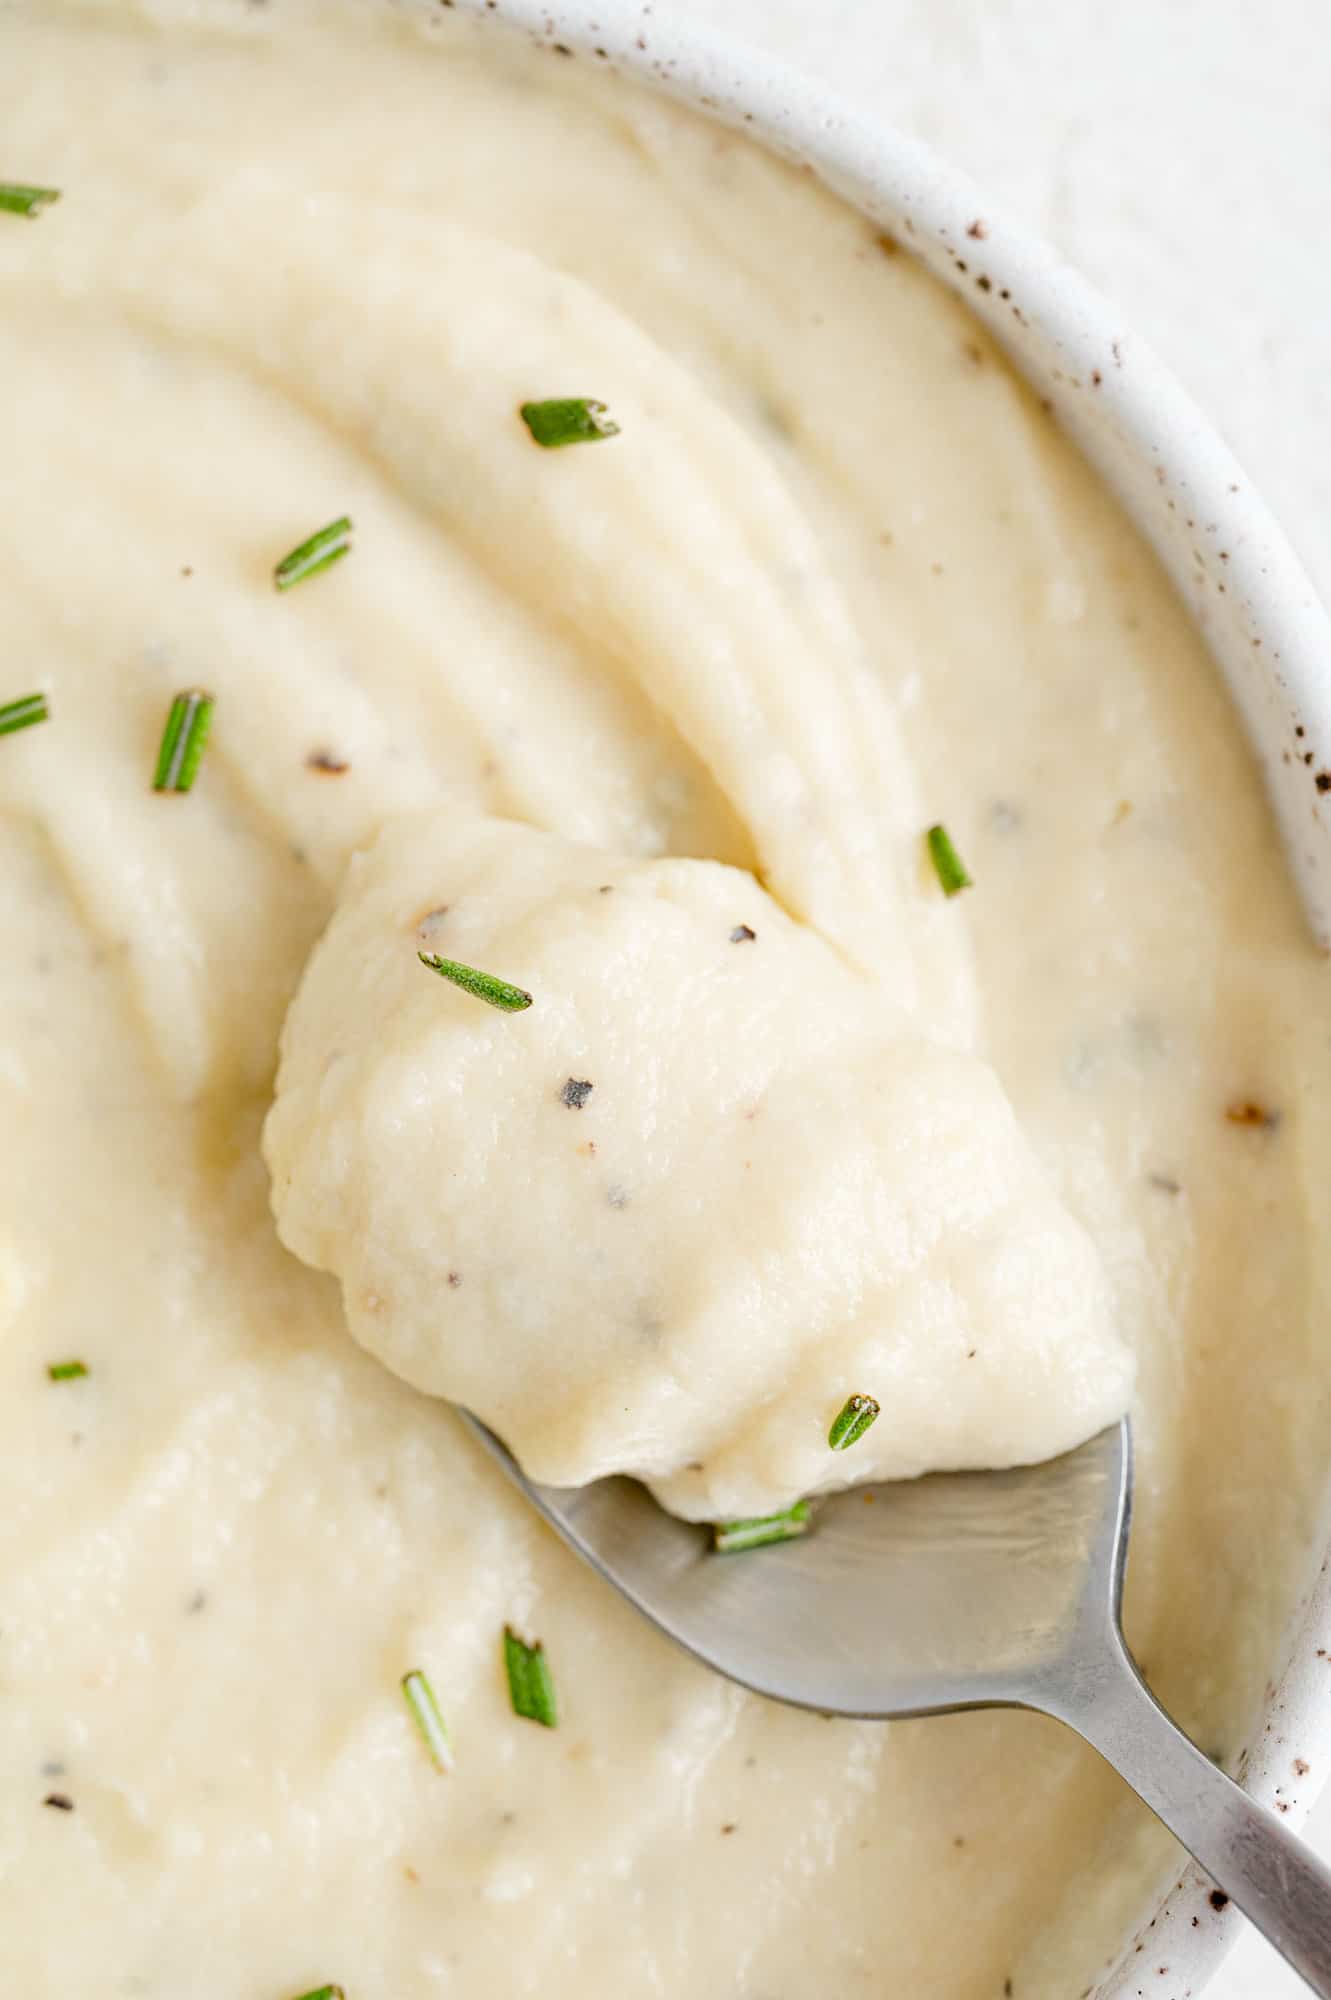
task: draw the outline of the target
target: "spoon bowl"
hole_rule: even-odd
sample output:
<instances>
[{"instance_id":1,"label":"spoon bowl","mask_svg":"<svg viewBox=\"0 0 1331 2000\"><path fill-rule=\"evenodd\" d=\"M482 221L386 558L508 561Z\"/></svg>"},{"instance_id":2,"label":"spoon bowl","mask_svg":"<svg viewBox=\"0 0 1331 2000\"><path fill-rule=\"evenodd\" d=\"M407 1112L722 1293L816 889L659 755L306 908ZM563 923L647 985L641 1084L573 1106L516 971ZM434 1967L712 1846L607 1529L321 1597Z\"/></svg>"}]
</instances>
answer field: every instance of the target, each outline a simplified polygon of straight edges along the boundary
<instances>
[{"instance_id":1,"label":"spoon bowl","mask_svg":"<svg viewBox=\"0 0 1331 2000\"><path fill-rule=\"evenodd\" d=\"M494 1433L467 1417L479 1440L567 1543L656 1626L704 1664L764 1696L816 1711L871 1718L922 1715L987 1705L1032 1705L1047 1678L1070 1666L1117 1621L1131 1492L1131 1441L1126 1421L1048 1464L994 1472L938 1474L917 1480L856 1487L819 1500L809 1534L726 1558L713 1553L710 1529L666 1514L636 1480L612 1476L576 1489L531 1483Z\"/></svg>"}]
</instances>

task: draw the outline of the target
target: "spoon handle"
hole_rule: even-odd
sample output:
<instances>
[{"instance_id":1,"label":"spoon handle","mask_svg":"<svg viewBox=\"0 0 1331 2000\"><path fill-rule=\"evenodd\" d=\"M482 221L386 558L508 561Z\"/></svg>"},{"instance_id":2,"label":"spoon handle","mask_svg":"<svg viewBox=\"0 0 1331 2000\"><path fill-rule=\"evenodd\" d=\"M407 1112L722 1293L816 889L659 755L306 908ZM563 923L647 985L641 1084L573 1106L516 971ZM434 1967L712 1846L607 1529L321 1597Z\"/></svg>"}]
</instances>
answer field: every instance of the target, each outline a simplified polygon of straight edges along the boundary
<instances>
[{"instance_id":1,"label":"spoon handle","mask_svg":"<svg viewBox=\"0 0 1331 2000\"><path fill-rule=\"evenodd\" d=\"M1137 1792L1219 1886L1323 2000L1331 2000L1331 1870L1273 1813L1258 1805L1190 1741L1154 1699L1118 1635L1115 1644L1048 1703L1048 1708L1090 1742Z\"/></svg>"}]
</instances>

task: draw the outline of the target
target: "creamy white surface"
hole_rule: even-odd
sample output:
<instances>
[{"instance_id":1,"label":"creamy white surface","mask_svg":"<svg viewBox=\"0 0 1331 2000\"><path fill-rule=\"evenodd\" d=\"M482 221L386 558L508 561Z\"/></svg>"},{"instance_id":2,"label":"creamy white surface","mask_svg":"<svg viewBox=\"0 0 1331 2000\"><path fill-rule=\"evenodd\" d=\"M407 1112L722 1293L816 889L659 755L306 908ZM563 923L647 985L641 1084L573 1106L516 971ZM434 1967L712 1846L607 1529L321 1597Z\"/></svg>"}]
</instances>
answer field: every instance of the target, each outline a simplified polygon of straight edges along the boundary
<instances>
[{"instance_id":1,"label":"creamy white surface","mask_svg":"<svg viewBox=\"0 0 1331 2000\"><path fill-rule=\"evenodd\" d=\"M313 955L285 1027L276 1102L264 1135L281 1237L308 1264L337 1273L352 1333L415 1386L465 1405L498 1431L532 1477L567 1486L619 1471L645 1478L672 1511L710 1520L762 1514L851 1481L1029 1462L1069 1448L1119 1418L1131 1398L1131 1360L1112 1329L1106 1286L1088 1236L1058 1205L989 1066L928 1034L926 1019L786 915L749 875L704 861L635 861L497 820L466 821L447 809L395 818L352 866L334 921ZM535 996L526 1012L506 1015L422 972L419 950L498 970ZM882 1414L849 1451L829 1450L829 1427L849 1394L870 1393ZM910 935L883 940L907 963Z\"/></svg>"},{"instance_id":2,"label":"creamy white surface","mask_svg":"<svg viewBox=\"0 0 1331 2000\"><path fill-rule=\"evenodd\" d=\"M0 1917L14 1990L282 2000L331 1977L364 1995L727 1992L789 2000L834 1990L1059 2000L1088 1982L1163 1851L1101 1769L1052 1725L1005 1715L875 1729L786 1715L717 1685L635 1626L525 1518L435 1405L396 1384L341 1334L338 1295L276 1244L257 1147L282 1015L350 852L396 810L448 798L627 852L699 854L749 866L764 809L704 699L687 725L634 678L640 637L586 615L604 572L640 549L565 547L549 491L505 486L432 329L428 258L455 224L585 280L691 375L711 426L731 420L811 529L817 602L840 601L849 638L809 702L859 743L864 703L888 702L924 783L871 842L946 817L979 884L936 935L940 983L965 934L985 1006L975 1029L1066 1202L1092 1232L1141 1360L1141 1509L1129 1610L1152 1682L1214 1746L1235 1749L1310 1517L1325 1417L1325 1271L1311 1230L1325 1167L1327 969L1310 954L1238 735L1204 657L1135 541L966 318L808 184L661 105L590 95L575 64L468 54L441 14L435 52L406 26L283 44L282 14L168 6L121 33L43 5L0 12L3 173L63 184L66 200L35 225L0 226L0 474L6 694L49 683L55 721L0 745L3 1336ZM189 800L152 800L144 787L169 692L203 678L220 694L214 747ZM546 1639L565 1705L555 1736L509 1718L497 1647L506 1617ZM358 522L354 557L284 602L267 587L272 560L344 507ZM438 1686L459 1752L449 1780L423 1762L395 1683L419 1663ZM691 607L705 557L674 536L653 549L666 605ZM572 328L558 387L633 398L634 381L582 375L590 315ZM569 510L607 452L543 460ZM566 573L555 605L522 558L539 530ZM1228 1125L1224 1106L1250 1096L1284 1113L1271 1131ZM48 1361L86 1357L86 1383L50 1385ZM336 780L305 767L319 747L349 759ZM701 608L722 635L733 613L720 589Z\"/></svg>"}]
</instances>

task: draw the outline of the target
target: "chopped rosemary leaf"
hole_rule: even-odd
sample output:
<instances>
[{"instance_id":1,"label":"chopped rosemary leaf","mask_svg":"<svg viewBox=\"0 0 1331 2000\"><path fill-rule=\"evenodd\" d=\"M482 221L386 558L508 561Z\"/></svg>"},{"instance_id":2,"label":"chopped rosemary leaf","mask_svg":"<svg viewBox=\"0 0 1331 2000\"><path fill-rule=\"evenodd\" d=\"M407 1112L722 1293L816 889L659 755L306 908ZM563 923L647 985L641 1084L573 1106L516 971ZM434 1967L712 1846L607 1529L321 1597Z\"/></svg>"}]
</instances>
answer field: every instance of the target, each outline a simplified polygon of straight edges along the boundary
<instances>
[{"instance_id":1,"label":"chopped rosemary leaf","mask_svg":"<svg viewBox=\"0 0 1331 2000\"><path fill-rule=\"evenodd\" d=\"M432 954L418 952L418 957L423 965L470 994L503 1011L514 1012L523 1011L532 1005L532 994L494 976L461 963Z\"/></svg>"},{"instance_id":2,"label":"chopped rosemary leaf","mask_svg":"<svg viewBox=\"0 0 1331 2000\"><path fill-rule=\"evenodd\" d=\"M945 896L952 897L973 883L945 827L938 824L929 828L926 836L929 852Z\"/></svg>"},{"instance_id":3,"label":"chopped rosemary leaf","mask_svg":"<svg viewBox=\"0 0 1331 2000\"><path fill-rule=\"evenodd\" d=\"M45 694L35 693L15 700L0 707L0 735L15 732L44 721L50 717Z\"/></svg>"},{"instance_id":4,"label":"chopped rosemary leaf","mask_svg":"<svg viewBox=\"0 0 1331 2000\"><path fill-rule=\"evenodd\" d=\"M347 2000L342 1985L330 1984L313 1990L301 1996L299 2000Z\"/></svg>"},{"instance_id":5,"label":"chopped rosemary leaf","mask_svg":"<svg viewBox=\"0 0 1331 2000\"><path fill-rule=\"evenodd\" d=\"M352 525L350 518L344 516L326 525L294 549L276 565L274 572L275 588L284 591L330 567L350 552Z\"/></svg>"},{"instance_id":6,"label":"chopped rosemary leaf","mask_svg":"<svg viewBox=\"0 0 1331 2000\"><path fill-rule=\"evenodd\" d=\"M50 1380L54 1382L79 1379L88 1375L89 1371L84 1361L75 1359L64 1362L48 1364L47 1372Z\"/></svg>"},{"instance_id":7,"label":"chopped rosemary leaf","mask_svg":"<svg viewBox=\"0 0 1331 2000\"><path fill-rule=\"evenodd\" d=\"M861 1439L880 1414L880 1405L873 1397L858 1393L849 1396L829 1429L828 1446L835 1451L846 1450Z\"/></svg>"},{"instance_id":8,"label":"chopped rosemary leaf","mask_svg":"<svg viewBox=\"0 0 1331 2000\"><path fill-rule=\"evenodd\" d=\"M187 792L192 788L208 737L215 701L211 694L197 689L184 691L174 696L163 732L153 783L154 792Z\"/></svg>"},{"instance_id":9,"label":"chopped rosemary leaf","mask_svg":"<svg viewBox=\"0 0 1331 2000\"><path fill-rule=\"evenodd\" d=\"M436 1768L443 1772L452 1771L454 1758L446 1727L432 1688L426 1675L421 1670L412 1670L403 1676L401 1684L404 1697Z\"/></svg>"},{"instance_id":10,"label":"chopped rosemary leaf","mask_svg":"<svg viewBox=\"0 0 1331 2000\"><path fill-rule=\"evenodd\" d=\"M512 1707L515 1714L550 1728L557 1727L557 1708L553 1680L541 1641L529 1646L507 1624L504 1629L504 1657Z\"/></svg>"},{"instance_id":11,"label":"chopped rosemary leaf","mask_svg":"<svg viewBox=\"0 0 1331 2000\"><path fill-rule=\"evenodd\" d=\"M557 448L578 442L599 440L617 435L620 427L609 417L604 403L591 398L560 398L526 403L520 406L520 415L535 442L545 448Z\"/></svg>"},{"instance_id":12,"label":"chopped rosemary leaf","mask_svg":"<svg viewBox=\"0 0 1331 2000\"><path fill-rule=\"evenodd\" d=\"M0 210L33 218L44 209L60 199L60 190L23 184L0 182Z\"/></svg>"},{"instance_id":13,"label":"chopped rosemary leaf","mask_svg":"<svg viewBox=\"0 0 1331 2000\"><path fill-rule=\"evenodd\" d=\"M713 1548L716 1553L742 1552L766 1544L797 1538L807 1531L810 1512L808 1502L801 1499L784 1511L767 1516L745 1520L713 1524Z\"/></svg>"}]
</instances>

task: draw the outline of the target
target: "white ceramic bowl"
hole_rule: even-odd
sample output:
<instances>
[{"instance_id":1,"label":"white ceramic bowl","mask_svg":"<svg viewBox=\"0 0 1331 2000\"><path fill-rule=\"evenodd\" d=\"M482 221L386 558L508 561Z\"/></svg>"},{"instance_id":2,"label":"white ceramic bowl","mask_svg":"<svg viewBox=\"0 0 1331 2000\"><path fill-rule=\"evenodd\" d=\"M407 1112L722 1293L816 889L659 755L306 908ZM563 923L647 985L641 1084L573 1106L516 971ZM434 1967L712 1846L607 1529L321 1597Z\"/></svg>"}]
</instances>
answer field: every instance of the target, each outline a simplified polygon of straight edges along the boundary
<instances>
[{"instance_id":1,"label":"white ceramic bowl","mask_svg":"<svg viewBox=\"0 0 1331 2000\"><path fill-rule=\"evenodd\" d=\"M569 54L655 85L813 168L828 185L901 239L988 324L1154 545L1207 636L1257 748L1318 940L1331 947L1331 624L1280 530L1223 443L1160 363L1091 288L959 175L910 139L857 113L799 74L713 35L673 26L640 0L443 0L443 4L520 30ZM1247 1790L1298 1823L1311 1803L1313 1778L1331 1757L1331 1554L1325 1556L1284 1631L1271 1631L1267 1705L1240 1766ZM1094 1990L1093 2000L1192 2000L1218 1963L1238 1927L1234 1912L1212 1908L1209 1882L1190 1866Z\"/></svg>"}]
</instances>

